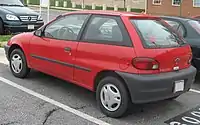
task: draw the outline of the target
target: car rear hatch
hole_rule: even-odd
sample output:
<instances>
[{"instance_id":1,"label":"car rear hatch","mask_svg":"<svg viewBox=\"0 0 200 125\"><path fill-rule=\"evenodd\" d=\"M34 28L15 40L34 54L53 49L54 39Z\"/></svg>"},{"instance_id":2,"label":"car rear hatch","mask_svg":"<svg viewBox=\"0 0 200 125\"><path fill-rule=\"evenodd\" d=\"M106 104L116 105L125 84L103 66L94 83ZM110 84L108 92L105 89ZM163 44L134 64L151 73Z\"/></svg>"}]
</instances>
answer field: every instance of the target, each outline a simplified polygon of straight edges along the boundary
<instances>
[{"instance_id":1,"label":"car rear hatch","mask_svg":"<svg viewBox=\"0 0 200 125\"><path fill-rule=\"evenodd\" d=\"M186 68L190 66L191 58L192 58L190 46L185 41L182 37L167 24L158 18L132 18L134 19L130 19L133 25L138 33L141 40L140 47L135 47L137 56L138 57L133 59L133 65L138 69L139 73L152 73L152 71L155 73L163 72L167 72L180 70Z\"/></svg>"}]
</instances>

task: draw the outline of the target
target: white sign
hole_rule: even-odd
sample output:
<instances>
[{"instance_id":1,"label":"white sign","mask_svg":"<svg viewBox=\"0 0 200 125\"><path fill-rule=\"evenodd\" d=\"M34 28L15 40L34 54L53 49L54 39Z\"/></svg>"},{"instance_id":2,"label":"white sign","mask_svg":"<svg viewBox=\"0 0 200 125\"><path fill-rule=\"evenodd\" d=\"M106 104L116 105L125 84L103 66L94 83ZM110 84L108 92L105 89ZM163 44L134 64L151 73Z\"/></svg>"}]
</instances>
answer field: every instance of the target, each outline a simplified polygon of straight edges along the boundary
<instances>
[{"instance_id":1,"label":"white sign","mask_svg":"<svg viewBox=\"0 0 200 125\"><path fill-rule=\"evenodd\" d=\"M49 0L40 0L40 6L43 7L48 7L49 5Z\"/></svg>"}]
</instances>

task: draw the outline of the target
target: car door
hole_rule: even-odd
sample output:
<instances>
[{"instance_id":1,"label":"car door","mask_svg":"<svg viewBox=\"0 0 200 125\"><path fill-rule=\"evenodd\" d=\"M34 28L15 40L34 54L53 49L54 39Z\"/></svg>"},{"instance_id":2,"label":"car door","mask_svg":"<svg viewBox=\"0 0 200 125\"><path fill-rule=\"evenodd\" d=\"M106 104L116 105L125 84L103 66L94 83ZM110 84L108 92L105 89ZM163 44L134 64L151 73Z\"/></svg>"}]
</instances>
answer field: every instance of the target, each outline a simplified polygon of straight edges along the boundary
<instances>
[{"instance_id":1,"label":"car door","mask_svg":"<svg viewBox=\"0 0 200 125\"><path fill-rule=\"evenodd\" d=\"M29 49L30 57L30 64L32 68L33 66L33 68L43 72L50 73L50 68L48 67L51 67L51 62L50 62L46 60L50 58L49 49L50 43L50 39L45 37L44 35L40 36L34 35L30 41L30 51Z\"/></svg>"},{"instance_id":2,"label":"car door","mask_svg":"<svg viewBox=\"0 0 200 125\"><path fill-rule=\"evenodd\" d=\"M69 14L71 15L66 15L60 18L56 21L45 28L44 32L50 36L49 38L50 40L48 53L50 58L48 59L51 63L51 67L50 67L55 75L61 78L68 80L73 80L73 75L74 63L76 52L77 47L78 43L77 39L79 38L79 34L81 30L84 23L88 16L88 14Z\"/></svg>"},{"instance_id":3,"label":"car door","mask_svg":"<svg viewBox=\"0 0 200 125\"><path fill-rule=\"evenodd\" d=\"M92 15L84 30L80 41L78 45L76 56L76 60L75 65L80 67L75 67L74 75L74 79L80 83L83 83L82 87L83 86L88 87L86 88L92 89L93 84L95 76L97 75L97 73L105 69L106 70L112 70L116 69L117 70L122 69L120 70L124 70L128 69L127 62L133 59L128 57L130 57L130 56L134 57L135 56L135 52L133 48L132 41L131 41L127 31L121 19L121 17L117 16L99 15L93 14L95 15Z\"/></svg>"}]
</instances>

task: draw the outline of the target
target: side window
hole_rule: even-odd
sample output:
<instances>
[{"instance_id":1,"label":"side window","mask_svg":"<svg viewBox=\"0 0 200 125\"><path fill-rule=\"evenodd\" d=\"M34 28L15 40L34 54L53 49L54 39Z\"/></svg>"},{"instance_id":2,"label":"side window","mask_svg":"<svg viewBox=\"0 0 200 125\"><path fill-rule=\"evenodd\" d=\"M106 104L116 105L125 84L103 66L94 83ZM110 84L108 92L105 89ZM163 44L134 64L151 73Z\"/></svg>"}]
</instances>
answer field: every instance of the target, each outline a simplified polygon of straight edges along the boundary
<instances>
[{"instance_id":1,"label":"side window","mask_svg":"<svg viewBox=\"0 0 200 125\"><path fill-rule=\"evenodd\" d=\"M120 45L123 46L132 46L132 42L131 42L128 34L125 27L124 26L123 22L121 21L120 17L97 15L93 15L89 22L87 27L86 28L86 32L85 30L82 40L83 38L83 41L95 43L102 44Z\"/></svg>"},{"instance_id":2,"label":"side window","mask_svg":"<svg viewBox=\"0 0 200 125\"><path fill-rule=\"evenodd\" d=\"M181 36L185 37L186 33L186 32L183 26L181 25L180 25L177 31L179 32Z\"/></svg>"},{"instance_id":3,"label":"side window","mask_svg":"<svg viewBox=\"0 0 200 125\"><path fill-rule=\"evenodd\" d=\"M179 23L174 21L166 20L164 21L167 22L170 26L176 30L178 29L179 25Z\"/></svg>"},{"instance_id":4,"label":"side window","mask_svg":"<svg viewBox=\"0 0 200 125\"><path fill-rule=\"evenodd\" d=\"M107 21L102 25L101 25L99 29L101 34L102 34L102 38L101 40L105 39L104 38L111 41L121 42L123 41L123 37L120 29L117 23L114 19L110 19ZM113 33L115 32L116 34Z\"/></svg>"},{"instance_id":5,"label":"side window","mask_svg":"<svg viewBox=\"0 0 200 125\"><path fill-rule=\"evenodd\" d=\"M87 17L87 15L70 15L62 17L48 25L44 31L44 36L50 38L54 39L69 40L76 40L81 29L83 24Z\"/></svg>"},{"instance_id":6,"label":"side window","mask_svg":"<svg viewBox=\"0 0 200 125\"><path fill-rule=\"evenodd\" d=\"M179 32L181 36L184 36L185 34L185 30L183 26L179 23L175 21L167 20L165 20L169 25L177 31L178 31L178 34Z\"/></svg>"}]
</instances>

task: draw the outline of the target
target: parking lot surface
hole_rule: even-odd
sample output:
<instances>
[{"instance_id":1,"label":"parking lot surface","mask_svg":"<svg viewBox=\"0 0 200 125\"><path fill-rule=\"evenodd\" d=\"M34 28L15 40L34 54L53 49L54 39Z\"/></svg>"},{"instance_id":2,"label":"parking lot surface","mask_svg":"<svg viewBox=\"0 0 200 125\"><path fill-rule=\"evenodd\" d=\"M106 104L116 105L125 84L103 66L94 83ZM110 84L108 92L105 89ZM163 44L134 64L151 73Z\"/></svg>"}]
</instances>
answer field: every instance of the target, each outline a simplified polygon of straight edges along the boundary
<instances>
[{"instance_id":1,"label":"parking lot surface","mask_svg":"<svg viewBox=\"0 0 200 125\"><path fill-rule=\"evenodd\" d=\"M0 57L0 61L5 63L0 63L0 115L1 113L0 121L0 125L10 124L17 125L39 125L43 124L54 125L92 125L97 123L89 121L87 117L81 117L71 112L67 111L63 108L55 105L36 96L31 95L31 94L5 82L6 81L2 82L2 79L5 79L25 88L26 88L45 97L56 101L62 104L99 120L103 122L108 123L114 125L166 125L167 122L173 125L180 125L176 122L183 122L182 119L185 118L184 120L189 121L186 125L190 125L200 124L200 111L198 115L198 107L200 104L200 94L195 92L188 92L182 95L175 100L171 101L167 100L148 104L137 105L133 105L126 116L122 118L117 119L109 118L103 115L96 106L95 94L87 90L70 83L42 73L37 71L32 70L28 78L24 79L19 79L14 77L11 73L7 63L1 60L5 60ZM196 90L200 90L199 80L197 79L195 83L192 88ZM191 112L194 112L195 111L196 115L191 116ZM181 114L186 112L188 111L190 112L182 115ZM2 54L1 57L5 57Z\"/></svg>"},{"instance_id":2,"label":"parking lot surface","mask_svg":"<svg viewBox=\"0 0 200 125\"><path fill-rule=\"evenodd\" d=\"M53 125L58 124L56 125L67 124L74 124L79 125L77 124L90 125L95 125L95 124L88 121L70 113L65 111L62 109L53 105L42 100L29 95L4 83L0 81L0 100L1 98L0 105L0 113L1 115L0 120L1 125L8 125L12 124L17 125L41 125L39 124L48 125Z\"/></svg>"}]
</instances>

